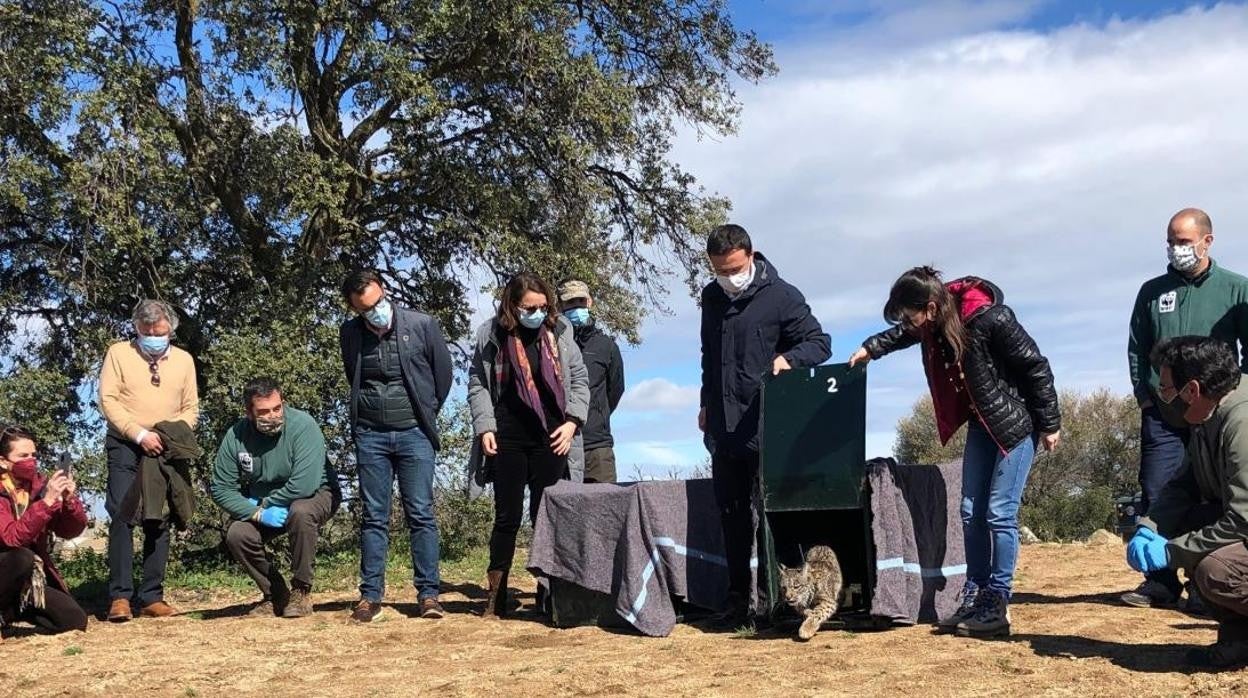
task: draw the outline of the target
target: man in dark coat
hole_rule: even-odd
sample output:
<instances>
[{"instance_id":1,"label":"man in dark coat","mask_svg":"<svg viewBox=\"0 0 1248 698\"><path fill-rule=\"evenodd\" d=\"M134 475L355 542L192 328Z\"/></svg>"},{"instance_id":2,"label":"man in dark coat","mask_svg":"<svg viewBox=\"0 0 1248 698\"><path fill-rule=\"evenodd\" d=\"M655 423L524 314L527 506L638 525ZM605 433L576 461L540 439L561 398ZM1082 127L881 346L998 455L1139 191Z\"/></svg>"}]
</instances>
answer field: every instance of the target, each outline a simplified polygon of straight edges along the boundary
<instances>
[{"instance_id":1,"label":"man in dark coat","mask_svg":"<svg viewBox=\"0 0 1248 698\"><path fill-rule=\"evenodd\" d=\"M379 275L371 270L350 274L342 286L343 298L357 316L340 326L340 343L345 373L350 390L350 418L355 442L359 490L363 506L360 599L351 615L354 622L371 622L380 614L385 585L384 577L388 548L392 486L396 480L409 531L414 578L420 615L425 618L441 618L444 612L439 603L439 536L434 512L433 485L436 452L440 446L436 419L452 387L452 362L443 333L435 317L391 304Z\"/></svg>"},{"instance_id":2,"label":"man in dark coat","mask_svg":"<svg viewBox=\"0 0 1248 698\"><path fill-rule=\"evenodd\" d=\"M560 285L558 292L563 314L574 327L576 342L581 350L589 377L590 399L588 417L582 429L584 458L584 483L614 483L617 476L610 419L625 392L624 365L617 342L599 328L592 313L594 302L586 283L576 280L570 280Z\"/></svg>"},{"instance_id":3,"label":"man in dark coat","mask_svg":"<svg viewBox=\"0 0 1248 698\"><path fill-rule=\"evenodd\" d=\"M816 366L831 357L830 342L799 290L781 279L775 267L761 254L754 251L750 237L743 227L731 224L718 227L707 238L707 253L717 279L703 289L701 330L702 362L701 408L697 419L712 457L712 475L723 527L732 603L724 619L732 623L747 621L750 608L758 609L751 586L751 547L758 530L753 502L758 487L760 395L763 376L792 369Z\"/></svg>"}]
</instances>

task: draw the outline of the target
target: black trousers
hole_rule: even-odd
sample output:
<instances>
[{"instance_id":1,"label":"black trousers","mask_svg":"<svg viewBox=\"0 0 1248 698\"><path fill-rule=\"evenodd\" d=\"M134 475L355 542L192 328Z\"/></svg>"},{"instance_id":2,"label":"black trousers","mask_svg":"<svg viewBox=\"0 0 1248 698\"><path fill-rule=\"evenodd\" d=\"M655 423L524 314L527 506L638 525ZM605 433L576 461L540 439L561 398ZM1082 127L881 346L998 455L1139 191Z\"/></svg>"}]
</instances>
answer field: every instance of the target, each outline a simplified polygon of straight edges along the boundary
<instances>
[{"instance_id":1,"label":"black trousers","mask_svg":"<svg viewBox=\"0 0 1248 698\"><path fill-rule=\"evenodd\" d=\"M256 583L263 596L268 598L271 594L273 576L277 573L266 550L266 543L283 534L289 534L293 586L307 591L312 588L315 557L320 527L332 517L338 506L338 502L330 489L326 486L311 497L291 502L287 523L281 530L250 521L234 521L227 530L226 543L231 553Z\"/></svg>"},{"instance_id":2,"label":"black trousers","mask_svg":"<svg viewBox=\"0 0 1248 698\"><path fill-rule=\"evenodd\" d=\"M759 554L763 550L762 527L756 524L754 497L758 487L759 469L759 454L752 451L732 452L718 450L712 458L712 479L720 516L729 575L729 588L731 593L747 601L753 599L752 587L753 571L758 566L753 553L754 544L757 539Z\"/></svg>"},{"instance_id":3,"label":"black trousers","mask_svg":"<svg viewBox=\"0 0 1248 698\"><path fill-rule=\"evenodd\" d=\"M71 596L50 584L45 589L45 603L43 608L27 607L23 613L17 614L21 599L21 594L33 572L36 556L32 550L24 547L0 551L0 608L8 617L29 622L55 633L65 632L71 630L85 630L87 625L87 615Z\"/></svg>"},{"instance_id":4,"label":"black trousers","mask_svg":"<svg viewBox=\"0 0 1248 698\"><path fill-rule=\"evenodd\" d=\"M495 519L490 541L490 571L506 571L510 569L514 556L516 539L523 515L525 486L529 488L529 505L530 523L535 522L544 489L558 482L567 468L567 457L555 455L548 445L512 444L503 439L499 445L499 452L494 458L494 493Z\"/></svg>"},{"instance_id":5,"label":"black trousers","mask_svg":"<svg viewBox=\"0 0 1248 698\"><path fill-rule=\"evenodd\" d=\"M129 599L134 596L133 579L133 528L120 513L124 499L138 475L142 452L138 445L109 434L106 438L108 476L105 508L110 517L108 545L108 559L110 574L109 593L111 599ZM142 607L163 599L163 583L169 555L169 531L167 526L154 522L143 522L143 567L141 583L138 592L138 600Z\"/></svg>"}]
</instances>

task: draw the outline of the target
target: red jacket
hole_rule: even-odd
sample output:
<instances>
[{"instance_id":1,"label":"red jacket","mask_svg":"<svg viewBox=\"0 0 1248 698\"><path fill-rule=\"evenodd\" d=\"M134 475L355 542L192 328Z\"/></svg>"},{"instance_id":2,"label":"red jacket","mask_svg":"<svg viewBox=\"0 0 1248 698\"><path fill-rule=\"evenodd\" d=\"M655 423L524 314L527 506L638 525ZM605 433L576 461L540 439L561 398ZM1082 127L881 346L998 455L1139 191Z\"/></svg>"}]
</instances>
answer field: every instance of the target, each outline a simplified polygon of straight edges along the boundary
<instances>
[{"instance_id":1,"label":"red jacket","mask_svg":"<svg viewBox=\"0 0 1248 698\"><path fill-rule=\"evenodd\" d=\"M21 517L17 518L16 503L5 488L0 487L0 549L29 548L42 559L49 581L62 591L69 593L69 589L55 566L51 555L53 534L67 540L81 535L87 525L87 518L84 506L76 495L67 501L58 500L51 508L42 500L46 479L38 473L31 487L31 502Z\"/></svg>"},{"instance_id":2,"label":"red jacket","mask_svg":"<svg viewBox=\"0 0 1248 698\"><path fill-rule=\"evenodd\" d=\"M946 444L963 424L967 422L975 407L968 392L962 365L947 360L947 345L935 331L931 322L923 326L922 338L924 367L933 401L939 434L942 444ZM959 279L948 283L946 287L958 303L962 320L966 322L982 309L992 306L997 301L991 293L991 289L976 279Z\"/></svg>"}]
</instances>

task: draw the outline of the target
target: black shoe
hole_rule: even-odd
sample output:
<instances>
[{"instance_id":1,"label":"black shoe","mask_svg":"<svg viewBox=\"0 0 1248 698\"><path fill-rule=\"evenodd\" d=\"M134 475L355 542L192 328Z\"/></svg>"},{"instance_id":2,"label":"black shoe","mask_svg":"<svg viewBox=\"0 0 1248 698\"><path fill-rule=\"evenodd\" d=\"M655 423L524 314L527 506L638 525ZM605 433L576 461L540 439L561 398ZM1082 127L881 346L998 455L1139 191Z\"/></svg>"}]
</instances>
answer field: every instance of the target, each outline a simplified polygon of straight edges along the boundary
<instances>
[{"instance_id":1,"label":"black shoe","mask_svg":"<svg viewBox=\"0 0 1248 698\"><path fill-rule=\"evenodd\" d=\"M1187 652L1186 657L1187 663L1193 666L1218 669L1227 669L1248 664L1248 641L1240 641L1220 640L1211 646L1192 649Z\"/></svg>"},{"instance_id":2,"label":"black shoe","mask_svg":"<svg viewBox=\"0 0 1248 698\"><path fill-rule=\"evenodd\" d=\"M1003 593L990 589L985 589L978 593L972 616L956 625L955 631L958 636L982 639L1005 637L1010 635L1010 619L1008 607L1008 601Z\"/></svg>"},{"instance_id":3,"label":"black shoe","mask_svg":"<svg viewBox=\"0 0 1248 698\"><path fill-rule=\"evenodd\" d=\"M937 621L937 632L954 633L958 625L974 616L977 598L980 590L970 587L965 587L961 593L959 605L952 614Z\"/></svg>"},{"instance_id":4,"label":"black shoe","mask_svg":"<svg viewBox=\"0 0 1248 698\"><path fill-rule=\"evenodd\" d=\"M1164 584L1154 580L1146 580L1134 590L1123 594L1120 598L1126 604L1137 607L1172 608L1177 604L1179 597Z\"/></svg>"}]
</instances>

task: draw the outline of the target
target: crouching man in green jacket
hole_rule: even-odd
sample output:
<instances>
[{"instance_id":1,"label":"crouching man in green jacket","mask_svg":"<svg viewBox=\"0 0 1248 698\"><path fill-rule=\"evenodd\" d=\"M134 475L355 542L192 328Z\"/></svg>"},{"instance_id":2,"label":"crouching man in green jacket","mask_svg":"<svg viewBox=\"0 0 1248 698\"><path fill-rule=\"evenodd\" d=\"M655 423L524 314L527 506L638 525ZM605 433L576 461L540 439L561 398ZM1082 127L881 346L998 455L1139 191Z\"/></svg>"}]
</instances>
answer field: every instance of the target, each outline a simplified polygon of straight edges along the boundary
<instances>
[{"instance_id":1,"label":"crouching man in green jacket","mask_svg":"<svg viewBox=\"0 0 1248 698\"><path fill-rule=\"evenodd\" d=\"M263 597L250 614L255 615L276 615L288 618L305 617L313 612L310 595L319 528L332 517L340 502L336 479L328 464L325 439L316 421L306 412L284 406L280 386L271 378L257 378L244 387L244 400L247 416L228 429L217 451L210 490L213 500L234 519L226 534L227 547L258 585ZM289 588L266 552L266 543L283 533L289 533L293 574Z\"/></svg>"},{"instance_id":2,"label":"crouching man in green jacket","mask_svg":"<svg viewBox=\"0 0 1248 698\"><path fill-rule=\"evenodd\" d=\"M1217 643L1190 651L1187 660L1194 665L1225 668L1248 664L1248 499L1248 384L1241 383L1241 370L1232 347L1221 340L1206 337L1184 336L1161 341L1153 351L1152 361L1160 370L1158 398L1175 409L1191 427L1182 473L1163 488L1127 548L1128 563L1138 571L1149 573L1165 569L1183 569L1193 582L1210 615L1219 621Z\"/></svg>"}]
</instances>

